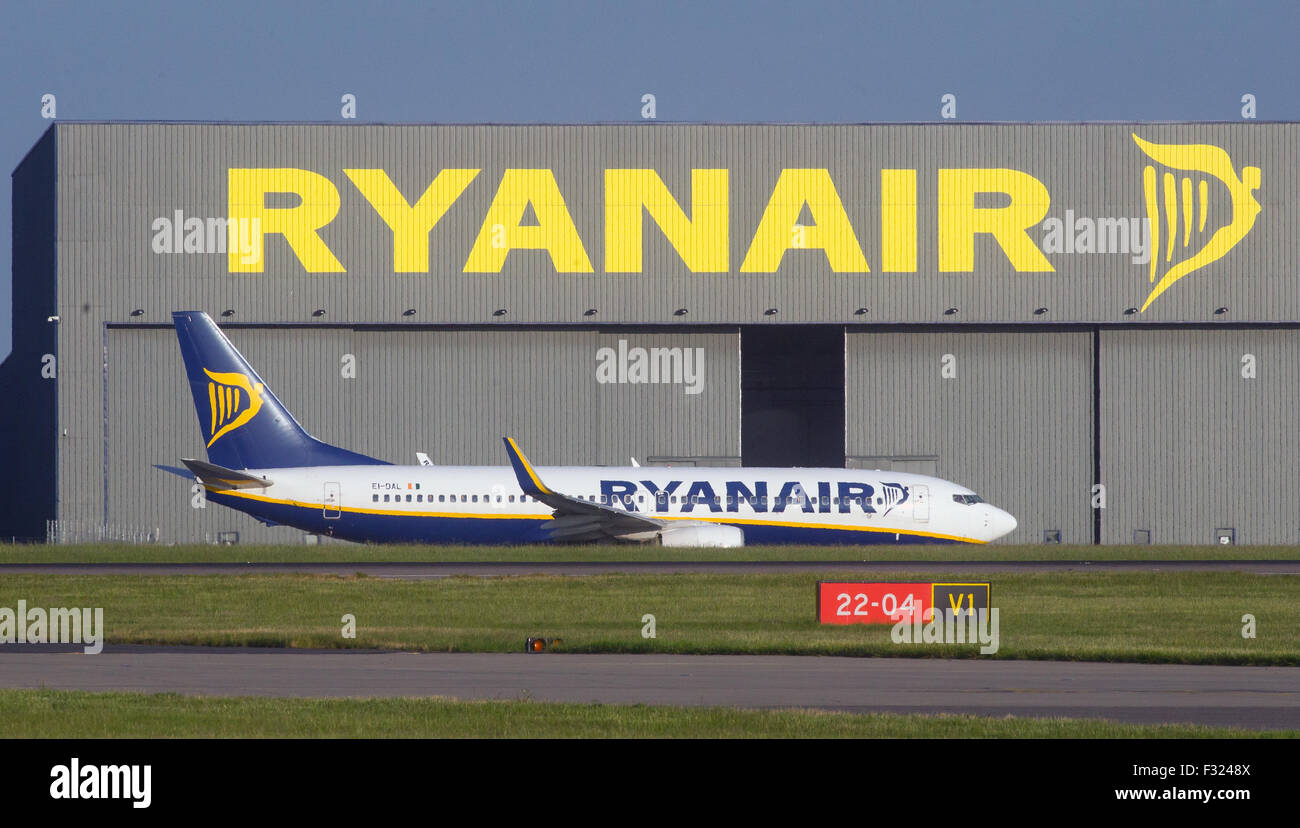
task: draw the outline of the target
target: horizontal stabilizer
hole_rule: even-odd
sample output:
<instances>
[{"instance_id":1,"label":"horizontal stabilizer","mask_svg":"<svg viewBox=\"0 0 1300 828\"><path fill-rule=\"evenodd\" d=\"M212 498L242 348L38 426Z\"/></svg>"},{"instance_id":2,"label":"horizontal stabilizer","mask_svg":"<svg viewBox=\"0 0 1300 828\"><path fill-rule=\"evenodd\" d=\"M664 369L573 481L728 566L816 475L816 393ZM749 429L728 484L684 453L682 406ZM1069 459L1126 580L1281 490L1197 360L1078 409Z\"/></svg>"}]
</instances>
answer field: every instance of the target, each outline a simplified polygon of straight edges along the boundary
<instances>
[{"instance_id":1,"label":"horizontal stabilizer","mask_svg":"<svg viewBox=\"0 0 1300 828\"><path fill-rule=\"evenodd\" d=\"M190 471L184 468L157 464L154 464L154 468L176 475L185 479L190 480L194 478L194 474Z\"/></svg>"},{"instance_id":2,"label":"horizontal stabilizer","mask_svg":"<svg viewBox=\"0 0 1300 828\"><path fill-rule=\"evenodd\" d=\"M204 485L214 489L236 489L265 488L273 485L273 481L247 473L230 469L214 464L196 460L182 458L182 462Z\"/></svg>"}]
</instances>

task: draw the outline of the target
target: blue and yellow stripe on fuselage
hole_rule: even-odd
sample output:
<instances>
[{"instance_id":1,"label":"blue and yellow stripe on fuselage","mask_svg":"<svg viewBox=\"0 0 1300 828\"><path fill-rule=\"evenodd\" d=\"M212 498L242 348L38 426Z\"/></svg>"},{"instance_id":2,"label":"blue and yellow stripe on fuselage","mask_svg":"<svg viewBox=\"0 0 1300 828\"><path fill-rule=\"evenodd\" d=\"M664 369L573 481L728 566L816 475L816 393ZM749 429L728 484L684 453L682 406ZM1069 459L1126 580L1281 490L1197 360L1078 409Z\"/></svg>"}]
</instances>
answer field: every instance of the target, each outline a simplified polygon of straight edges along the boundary
<instances>
[{"instance_id":1,"label":"blue and yellow stripe on fuselage","mask_svg":"<svg viewBox=\"0 0 1300 828\"><path fill-rule=\"evenodd\" d=\"M338 518L324 518L324 504L272 498L244 491L207 490L208 500L270 522L347 540L398 543L512 544L553 542L546 525L552 516L539 514L499 513L472 514L340 507ZM661 519L699 521L735 526L744 532L746 544L846 544L850 545L984 543L970 538L881 526L845 526L768 520L760 518L654 515Z\"/></svg>"}]
</instances>

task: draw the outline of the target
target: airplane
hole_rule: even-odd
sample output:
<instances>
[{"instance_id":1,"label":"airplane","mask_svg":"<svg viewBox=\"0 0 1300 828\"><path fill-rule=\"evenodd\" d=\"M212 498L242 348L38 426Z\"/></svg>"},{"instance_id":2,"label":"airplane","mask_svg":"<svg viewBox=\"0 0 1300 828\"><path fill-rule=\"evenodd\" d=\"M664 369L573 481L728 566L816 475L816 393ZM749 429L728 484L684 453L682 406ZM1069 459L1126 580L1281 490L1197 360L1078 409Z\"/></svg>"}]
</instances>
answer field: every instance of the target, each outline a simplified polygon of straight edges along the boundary
<instances>
[{"instance_id":1,"label":"airplane","mask_svg":"<svg viewBox=\"0 0 1300 828\"><path fill-rule=\"evenodd\" d=\"M421 456L419 465L397 465L322 442L308 434L206 313L180 310L173 318L199 423L207 444L207 461L182 459L186 468L157 467L202 483L209 501L246 513L265 524L294 527L308 533L359 542L494 544L612 541L651 543L669 547L741 547L747 543L774 544L989 543L1016 529L1016 519L967 488L938 478L900 472L831 468L715 468L639 466L533 466L512 437L502 438L509 466L434 466Z\"/></svg>"}]
</instances>

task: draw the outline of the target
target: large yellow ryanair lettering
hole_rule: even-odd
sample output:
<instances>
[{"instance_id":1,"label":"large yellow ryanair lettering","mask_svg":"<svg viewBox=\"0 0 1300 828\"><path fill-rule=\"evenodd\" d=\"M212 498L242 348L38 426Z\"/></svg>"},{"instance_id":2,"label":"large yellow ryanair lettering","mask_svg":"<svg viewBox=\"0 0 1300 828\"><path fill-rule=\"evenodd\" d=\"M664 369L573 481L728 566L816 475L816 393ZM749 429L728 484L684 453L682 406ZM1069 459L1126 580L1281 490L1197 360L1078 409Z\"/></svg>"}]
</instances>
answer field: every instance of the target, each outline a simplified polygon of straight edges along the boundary
<instances>
[{"instance_id":1,"label":"large yellow ryanair lettering","mask_svg":"<svg viewBox=\"0 0 1300 828\"><path fill-rule=\"evenodd\" d=\"M252 250L265 251L265 235L278 233L283 236L306 271L310 273L345 272L344 267L321 238L317 231L334 219L340 207L339 193L329 179L312 171L290 168L241 169L228 169L228 208L231 227L252 227ZM240 245L230 245L228 253L228 272L263 273L265 255L248 256ZM268 208L265 203L266 193L283 193L297 195L302 202L294 207Z\"/></svg>"},{"instance_id":2,"label":"large yellow ryanair lettering","mask_svg":"<svg viewBox=\"0 0 1300 828\"><path fill-rule=\"evenodd\" d=\"M344 172L391 230L393 234L393 265L395 273L427 273L429 269L429 233L479 173L479 169L443 169L413 206L409 203L383 169L345 169Z\"/></svg>"},{"instance_id":3,"label":"large yellow ryanair lettering","mask_svg":"<svg viewBox=\"0 0 1300 828\"><path fill-rule=\"evenodd\" d=\"M545 250L549 253L554 269L560 273L592 273L593 269L551 169L507 169L487 213L464 268L464 272L479 273L500 273L509 251L516 249ZM529 203L533 206L538 223L533 226L522 226L520 222Z\"/></svg>"},{"instance_id":4,"label":"large yellow ryanair lettering","mask_svg":"<svg viewBox=\"0 0 1300 828\"><path fill-rule=\"evenodd\" d=\"M740 268L741 272L774 273L779 267L786 250L794 248L822 249L834 273L864 273L869 271L865 257L827 169L784 169L781 174L762 216L748 251ZM815 225L806 228L798 226L799 218L806 203Z\"/></svg>"},{"instance_id":5,"label":"large yellow ryanair lettering","mask_svg":"<svg viewBox=\"0 0 1300 828\"><path fill-rule=\"evenodd\" d=\"M885 272L917 272L917 173L915 169L881 169L881 269Z\"/></svg>"},{"instance_id":6,"label":"large yellow ryanair lettering","mask_svg":"<svg viewBox=\"0 0 1300 828\"><path fill-rule=\"evenodd\" d=\"M991 234L1017 272L1054 272L1054 268L1026 230L1042 222L1050 206L1050 194L1041 181L1024 171L1009 169L940 169L938 177L938 234L939 268L941 272L974 272L975 235L981 233ZM1002 207L977 207L975 201L979 193L996 193L1008 195L1011 203Z\"/></svg>"},{"instance_id":7,"label":"large yellow ryanair lettering","mask_svg":"<svg viewBox=\"0 0 1300 828\"><path fill-rule=\"evenodd\" d=\"M605 271L611 273L641 273L643 268L643 209L658 226L692 273L720 273L729 271L728 204L728 169L692 169L691 218L687 217L657 172L651 169L606 169L605 174Z\"/></svg>"}]
</instances>

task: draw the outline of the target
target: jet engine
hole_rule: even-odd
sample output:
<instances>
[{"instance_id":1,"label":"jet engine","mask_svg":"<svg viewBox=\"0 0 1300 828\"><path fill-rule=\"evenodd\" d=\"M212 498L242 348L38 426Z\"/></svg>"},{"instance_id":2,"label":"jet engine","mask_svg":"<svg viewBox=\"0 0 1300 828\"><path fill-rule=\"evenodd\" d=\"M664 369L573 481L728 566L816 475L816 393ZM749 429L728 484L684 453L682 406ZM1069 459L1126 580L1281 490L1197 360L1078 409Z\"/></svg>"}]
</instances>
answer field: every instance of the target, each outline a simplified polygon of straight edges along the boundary
<instances>
[{"instance_id":1,"label":"jet engine","mask_svg":"<svg viewBox=\"0 0 1300 828\"><path fill-rule=\"evenodd\" d=\"M659 543L666 547L699 547L732 548L744 546L744 534L739 528L725 525L700 523L692 523L666 528L658 533Z\"/></svg>"}]
</instances>

